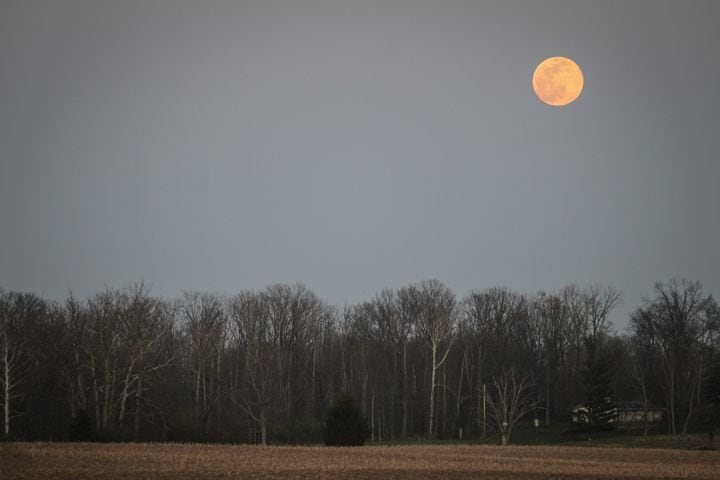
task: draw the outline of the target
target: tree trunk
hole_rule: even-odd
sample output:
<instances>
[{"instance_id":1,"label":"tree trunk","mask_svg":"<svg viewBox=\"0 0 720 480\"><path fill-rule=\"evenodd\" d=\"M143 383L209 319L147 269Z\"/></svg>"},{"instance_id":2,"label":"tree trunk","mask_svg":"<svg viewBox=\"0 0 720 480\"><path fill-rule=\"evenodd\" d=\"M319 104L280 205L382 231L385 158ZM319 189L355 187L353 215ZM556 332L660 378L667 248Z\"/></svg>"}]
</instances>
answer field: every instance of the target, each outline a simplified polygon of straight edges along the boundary
<instances>
[{"instance_id":1,"label":"tree trunk","mask_svg":"<svg viewBox=\"0 0 720 480\"><path fill-rule=\"evenodd\" d=\"M545 389L545 422L546 426L549 426L551 422L550 398L550 391L549 368L548 373L546 380Z\"/></svg>"},{"instance_id":2,"label":"tree trunk","mask_svg":"<svg viewBox=\"0 0 720 480\"><path fill-rule=\"evenodd\" d=\"M11 379L9 355L7 338L5 336L3 347L3 373L4 395L4 436L5 438L9 437L10 427L10 407Z\"/></svg>"},{"instance_id":3,"label":"tree trunk","mask_svg":"<svg viewBox=\"0 0 720 480\"><path fill-rule=\"evenodd\" d=\"M312 359L311 382L310 397L308 403L308 418L315 418L316 404L316 374L317 352L317 344L316 346L317 339L313 342Z\"/></svg>"},{"instance_id":4,"label":"tree trunk","mask_svg":"<svg viewBox=\"0 0 720 480\"><path fill-rule=\"evenodd\" d=\"M375 441L375 421L374 417L375 409L375 394L376 390L375 388L375 384L374 382L373 387L371 401L371 441Z\"/></svg>"},{"instance_id":5,"label":"tree trunk","mask_svg":"<svg viewBox=\"0 0 720 480\"><path fill-rule=\"evenodd\" d=\"M121 399L118 419L118 423L121 430L123 430L123 424L127 406L127 401L130 395L130 385L132 382L131 378L132 374L132 364L131 364L124 379L123 384L123 388L121 394Z\"/></svg>"},{"instance_id":6,"label":"tree trunk","mask_svg":"<svg viewBox=\"0 0 720 480\"><path fill-rule=\"evenodd\" d=\"M682 433L684 435L686 435L693 412L693 404L695 400L694 395L695 397L695 389L694 387L690 389L690 396L688 404L688 412L683 424Z\"/></svg>"},{"instance_id":7,"label":"tree trunk","mask_svg":"<svg viewBox=\"0 0 720 480\"><path fill-rule=\"evenodd\" d=\"M487 433L487 420L486 397L487 399L486 390L486 385L484 382L482 385L482 435L483 441L486 437Z\"/></svg>"},{"instance_id":8,"label":"tree trunk","mask_svg":"<svg viewBox=\"0 0 720 480\"><path fill-rule=\"evenodd\" d=\"M215 377L213 399L215 403L215 416L214 420L215 428L215 435L216 441L220 442L220 429L222 413L222 402L220 396L221 374L221 347L218 345L216 352L216 362Z\"/></svg>"},{"instance_id":9,"label":"tree trunk","mask_svg":"<svg viewBox=\"0 0 720 480\"><path fill-rule=\"evenodd\" d=\"M648 400L645 382L644 377L642 377L641 384L642 391L643 397L644 417L643 422L643 435L647 437L648 431Z\"/></svg>"},{"instance_id":10,"label":"tree trunk","mask_svg":"<svg viewBox=\"0 0 720 480\"><path fill-rule=\"evenodd\" d=\"M106 358L104 363L105 371L105 382L103 400L103 410L102 427L105 432L107 432L109 423L109 419L111 412L112 390L112 386L114 383L110 369L110 360Z\"/></svg>"},{"instance_id":11,"label":"tree trunk","mask_svg":"<svg viewBox=\"0 0 720 480\"><path fill-rule=\"evenodd\" d=\"M93 355L91 358L91 368L93 379L93 392L94 402L95 420L95 424L96 430L100 430L101 428L100 401L99 390L97 379L95 364L95 358Z\"/></svg>"},{"instance_id":12,"label":"tree trunk","mask_svg":"<svg viewBox=\"0 0 720 480\"><path fill-rule=\"evenodd\" d=\"M462 441L462 426L460 422L460 416L462 401L462 388L464 377L465 357L462 358L459 379L456 396L455 420L458 431L458 438Z\"/></svg>"},{"instance_id":13,"label":"tree trunk","mask_svg":"<svg viewBox=\"0 0 720 480\"><path fill-rule=\"evenodd\" d=\"M431 349L432 353L431 374L430 390L429 407L428 434L428 438L433 438L433 430L434 426L433 422L434 410L435 388L436 370L436 358L437 346L433 345Z\"/></svg>"},{"instance_id":14,"label":"tree trunk","mask_svg":"<svg viewBox=\"0 0 720 480\"><path fill-rule=\"evenodd\" d=\"M406 343L403 343L403 363L402 367L403 371L402 396L402 415L401 438L407 438L408 434L408 383L407 360L407 347Z\"/></svg>"},{"instance_id":15,"label":"tree trunk","mask_svg":"<svg viewBox=\"0 0 720 480\"><path fill-rule=\"evenodd\" d=\"M485 393L482 375L481 357L482 349L481 347L478 348L477 367L477 410L476 421L479 431L480 429L483 440L485 437L485 415L484 417L485 409Z\"/></svg>"},{"instance_id":16,"label":"tree trunk","mask_svg":"<svg viewBox=\"0 0 720 480\"><path fill-rule=\"evenodd\" d=\"M443 396L442 400L443 406L442 418L443 422L442 430L444 438L447 438L447 367L446 369L447 364L445 363L443 366L443 390L442 392Z\"/></svg>"},{"instance_id":17,"label":"tree trunk","mask_svg":"<svg viewBox=\"0 0 720 480\"><path fill-rule=\"evenodd\" d=\"M267 423L266 416L265 407L261 407L260 414L260 418L261 440L261 445L266 446L267 444Z\"/></svg>"},{"instance_id":18,"label":"tree trunk","mask_svg":"<svg viewBox=\"0 0 720 480\"><path fill-rule=\"evenodd\" d=\"M142 405L142 375L138 380L137 388L135 394L135 401L133 419L133 441L137 442L139 439L139 431L141 415Z\"/></svg>"},{"instance_id":19,"label":"tree trunk","mask_svg":"<svg viewBox=\"0 0 720 480\"><path fill-rule=\"evenodd\" d=\"M673 371L670 376L669 395L669 409L670 419L669 417L670 424L669 426L671 435L676 435L676 426L675 403L675 376Z\"/></svg>"},{"instance_id":20,"label":"tree trunk","mask_svg":"<svg viewBox=\"0 0 720 480\"><path fill-rule=\"evenodd\" d=\"M195 406L194 404L195 410L195 418L198 419L200 418L200 410L199 406L200 400L200 389L201 369L201 365L198 365L198 369L196 373L195 382Z\"/></svg>"},{"instance_id":21,"label":"tree trunk","mask_svg":"<svg viewBox=\"0 0 720 480\"><path fill-rule=\"evenodd\" d=\"M287 372L286 381L286 393L285 400L286 418L289 424L292 423L292 374L293 356L291 351L288 356Z\"/></svg>"}]
</instances>

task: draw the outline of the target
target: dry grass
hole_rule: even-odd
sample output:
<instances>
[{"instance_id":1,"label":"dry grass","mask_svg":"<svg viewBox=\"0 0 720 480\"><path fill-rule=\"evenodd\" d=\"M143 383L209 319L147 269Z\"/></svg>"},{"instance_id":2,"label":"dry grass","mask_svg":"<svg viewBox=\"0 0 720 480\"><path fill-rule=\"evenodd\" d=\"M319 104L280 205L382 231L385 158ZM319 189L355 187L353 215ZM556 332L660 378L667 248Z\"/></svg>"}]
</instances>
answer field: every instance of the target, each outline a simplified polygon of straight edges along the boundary
<instances>
[{"instance_id":1,"label":"dry grass","mask_svg":"<svg viewBox=\"0 0 720 480\"><path fill-rule=\"evenodd\" d=\"M254 479L315 478L370 479L483 479L572 478L673 479L677 478L720 479L720 452L675 450L562 447L438 446L405 446L349 448L301 447L269 447L210 445L147 444L18 444L0 444L0 475L1 479L227 479L231 478Z\"/></svg>"}]
</instances>

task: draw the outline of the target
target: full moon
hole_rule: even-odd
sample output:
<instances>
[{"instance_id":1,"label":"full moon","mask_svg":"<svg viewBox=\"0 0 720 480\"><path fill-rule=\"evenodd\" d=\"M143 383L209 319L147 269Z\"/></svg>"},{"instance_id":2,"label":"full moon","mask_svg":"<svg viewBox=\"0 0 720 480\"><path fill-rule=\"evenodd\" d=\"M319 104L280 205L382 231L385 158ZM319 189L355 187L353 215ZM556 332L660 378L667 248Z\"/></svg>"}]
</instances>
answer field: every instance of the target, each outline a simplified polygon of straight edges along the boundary
<instances>
[{"instance_id":1,"label":"full moon","mask_svg":"<svg viewBox=\"0 0 720 480\"><path fill-rule=\"evenodd\" d=\"M582 91L584 84L584 79L583 74L579 66L571 59L563 57L550 57L540 63L535 70L532 80L533 88L538 98L547 104L553 106L565 106L577 99Z\"/></svg>"}]
</instances>

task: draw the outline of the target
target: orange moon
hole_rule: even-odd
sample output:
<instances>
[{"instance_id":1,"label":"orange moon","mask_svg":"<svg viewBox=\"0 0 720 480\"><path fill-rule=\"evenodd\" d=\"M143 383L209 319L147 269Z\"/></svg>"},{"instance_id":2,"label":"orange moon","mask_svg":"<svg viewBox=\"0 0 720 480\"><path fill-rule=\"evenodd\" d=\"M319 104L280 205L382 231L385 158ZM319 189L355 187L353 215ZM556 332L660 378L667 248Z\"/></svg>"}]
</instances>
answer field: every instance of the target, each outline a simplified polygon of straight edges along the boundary
<instances>
[{"instance_id":1,"label":"orange moon","mask_svg":"<svg viewBox=\"0 0 720 480\"><path fill-rule=\"evenodd\" d=\"M584 79L582 71L578 65L571 59L564 57L550 57L540 63L535 70L532 80L533 88L538 98L547 104L553 106L564 106L569 104L578 98L583 89L584 83Z\"/></svg>"}]
</instances>

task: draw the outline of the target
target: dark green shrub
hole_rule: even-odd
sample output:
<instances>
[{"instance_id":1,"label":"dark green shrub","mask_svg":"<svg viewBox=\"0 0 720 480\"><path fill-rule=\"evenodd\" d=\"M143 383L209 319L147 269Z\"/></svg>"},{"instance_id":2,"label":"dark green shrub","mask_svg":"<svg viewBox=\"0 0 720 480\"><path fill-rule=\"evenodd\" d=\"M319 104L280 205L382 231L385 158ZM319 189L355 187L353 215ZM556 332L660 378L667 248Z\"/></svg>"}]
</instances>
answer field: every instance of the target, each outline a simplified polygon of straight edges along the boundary
<instances>
[{"instance_id":1,"label":"dark green shrub","mask_svg":"<svg viewBox=\"0 0 720 480\"><path fill-rule=\"evenodd\" d=\"M329 411L323 429L323 436L325 444L329 446L363 446L369 435L370 431L367 420L361 411L355 404L351 396L347 393L342 393Z\"/></svg>"},{"instance_id":2,"label":"dark green shrub","mask_svg":"<svg viewBox=\"0 0 720 480\"><path fill-rule=\"evenodd\" d=\"M70 440L74 442L89 442L95 440L95 434L92 420L86 410L79 410L73 419L70 428Z\"/></svg>"},{"instance_id":3,"label":"dark green shrub","mask_svg":"<svg viewBox=\"0 0 720 480\"><path fill-rule=\"evenodd\" d=\"M275 442L292 444L311 443L317 443L323 440L323 432L322 434L323 423L318 420L310 419L306 420L282 423L275 425L270 432L270 438Z\"/></svg>"}]
</instances>

